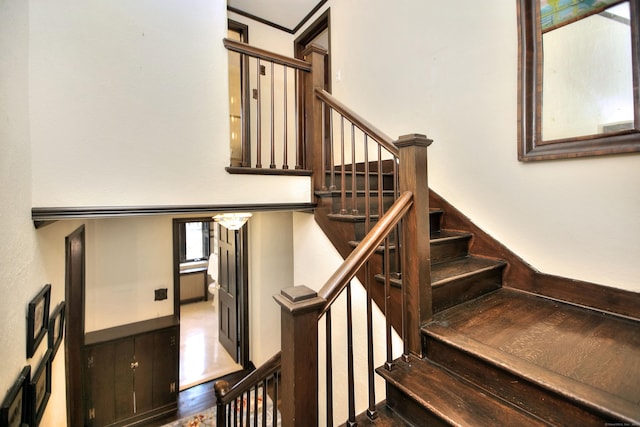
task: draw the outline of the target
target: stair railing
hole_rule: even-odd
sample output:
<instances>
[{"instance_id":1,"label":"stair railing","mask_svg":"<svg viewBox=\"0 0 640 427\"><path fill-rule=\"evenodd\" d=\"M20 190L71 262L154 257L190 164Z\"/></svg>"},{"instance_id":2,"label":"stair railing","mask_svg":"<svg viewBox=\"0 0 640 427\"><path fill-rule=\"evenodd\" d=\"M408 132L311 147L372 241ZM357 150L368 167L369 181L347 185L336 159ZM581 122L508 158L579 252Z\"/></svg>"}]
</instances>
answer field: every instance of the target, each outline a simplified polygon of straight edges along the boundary
<instances>
[{"instance_id":1,"label":"stair railing","mask_svg":"<svg viewBox=\"0 0 640 427\"><path fill-rule=\"evenodd\" d=\"M304 95L300 89L304 74L308 74L311 70L310 64L304 61L271 52L231 39L224 39L224 46L230 51L240 53L241 97L240 134L241 152L239 161L232 162L227 171L234 173L311 174L306 168L302 145L304 132L301 110Z\"/></svg>"},{"instance_id":2,"label":"stair railing","mask_svg":"<svg viewBox=\"0 0 640 427\"><path fill-rule=\"evenodd\" d=\"M384 244L384 310L386 321L386 369L393 369L390 316L391 248L396 250L394 269L402 278L400 331L405 359L410 353L422 357L420 326L431 317L430 259L427 169L427 148L432 142L420 134L402 136L395 142L324 91L324 58L326 51L313 44L304 51L304 61L285 57L230 40L224 41L226 47L243 55L243 65L253 61L256 72L257 105L250 110L257 120L245 129L255 129L256 144L243 152L241 167L259 171L276 169L277 148L276 121L274 70L277 65L283 67L285 77L293 68L294 106L293 113L288 112L290 79L283 77L283 127L282 170L288 169L289 116L294 122L296 170L310 170L312 188L315 192L340 191L339 215L349 215L364 222L366 235L317 294L304 285L286 289L274 298L281 307L281 366L262 367L232 388L220 382L215 386L219 397L219 425L235 425L229 417L238 410L227 407L251 389L268 371L276 376L279 368L281 384L279 398L283 426L315 426L318 420L318 323L324 316L327 330L327 423L332 426L333 420L331 328L331 305L345 291L347 302L347 351L348 425L355 425L354 355L352 329L351 282L360 269L368 270L371 257ZM368 416L375 419L376 396L373 387L373 340L371 282L366 281L367 294ZM271 76L270 95L270 159L269 169L263 168L263 125L261 76L268 68ZM364 195L364 205L358 205L358 194ZM253 155L256 161L254 169L249 164ZM364 184L358 184L358 174L363 176ZM389 175L392 182L390 190L386 188ZM245 76L242 87L250 83Z\"/></svg>"},{"instance_id":3,"label":"stair railing","mask_svg":"<svg viewBox=\"0 0 640 427\"><path fill-rule=\"evenodd\" d=\"M232 386L226 380L219 380L213 385L216 396L216 426L277 426L280 417L279 406L279 390L281 363L281 352L278 352L262 365ZM271 402L271 409L268 408L267 402Z\"/></svg>"}]
</instances>

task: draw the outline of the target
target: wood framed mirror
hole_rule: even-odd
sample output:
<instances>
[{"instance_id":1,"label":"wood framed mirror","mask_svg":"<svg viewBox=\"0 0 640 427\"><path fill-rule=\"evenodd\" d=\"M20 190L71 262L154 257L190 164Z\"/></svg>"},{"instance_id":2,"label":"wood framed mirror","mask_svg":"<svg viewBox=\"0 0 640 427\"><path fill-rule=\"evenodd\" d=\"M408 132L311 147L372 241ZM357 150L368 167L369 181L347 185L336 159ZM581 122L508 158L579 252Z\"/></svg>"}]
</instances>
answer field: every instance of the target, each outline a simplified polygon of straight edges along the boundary
<instances>
[{"instance_id":1,"label":"wood framed mirror","mask_svg":"<svg viewBox=\"0 0 640 427\"><path fill-rule=\"evenodd\" d=\"M518 74L518 160L523 161L546 160L636 152L640 151L640 20L639 0L518 0L519 61Z\"/></svg>"}]
</instances>

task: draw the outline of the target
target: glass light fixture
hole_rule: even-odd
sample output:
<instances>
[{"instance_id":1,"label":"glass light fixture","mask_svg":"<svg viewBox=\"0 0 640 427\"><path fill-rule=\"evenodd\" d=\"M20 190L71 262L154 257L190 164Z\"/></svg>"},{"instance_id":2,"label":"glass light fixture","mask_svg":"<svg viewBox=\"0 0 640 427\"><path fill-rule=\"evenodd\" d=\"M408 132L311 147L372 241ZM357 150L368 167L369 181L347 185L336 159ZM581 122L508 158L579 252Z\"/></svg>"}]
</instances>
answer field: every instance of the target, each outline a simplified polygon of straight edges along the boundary
<instances>
[{"instance_id":1,"label":"glass light fixture","mask_svg":"<svg viewBox=\"0 0 640 427\"><path fill-rule=\"evenodd\" d=\"M248 220L252 215L251 213L223 213L214 216L213 220L219 223L224 227L231 230L239 230Z\"/></svg>"}]
</instances>

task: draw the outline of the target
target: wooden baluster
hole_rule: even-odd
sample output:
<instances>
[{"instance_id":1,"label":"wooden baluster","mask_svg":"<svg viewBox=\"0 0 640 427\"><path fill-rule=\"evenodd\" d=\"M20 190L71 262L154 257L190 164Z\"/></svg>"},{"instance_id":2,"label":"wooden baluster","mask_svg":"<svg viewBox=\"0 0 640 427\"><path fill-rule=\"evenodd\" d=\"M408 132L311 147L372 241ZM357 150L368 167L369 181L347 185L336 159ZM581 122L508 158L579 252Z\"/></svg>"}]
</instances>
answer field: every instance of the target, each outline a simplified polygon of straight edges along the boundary
<instances>
[{"instance_id":1,"label":"wooden baluster","mask_svg":"<svg viewBox=\"0 0 640 427\"><path fill-rule=\"evenodd\" d=\"M341 115L340 120L340 141L341 163L341 205L340 214L347 214L346 203L346 174L345 157L344 134L344 116Z\"/></svg>"},{"instance_id":2,"label":"wooden baluster","mask_svg":"<svg viewBox=\"0 0 640 427\"><path fill-rule=\"evenodd\" d=\"M347 303L347 356L348 394L348 415L347 426L357 426L355 418L355 391L354 372L353 349L353 333L352 310L351 283L350 281L346 287Z\"/></svg>"},{"instance_id":3,"label":"wooden baluster","mask_svg":"<svg viewBox=\"0 0 640 427\"><path fill-rule=\"evenodd\" d=\"M333 427L333 373L332 368L333 364L332 349L332 335L331 312L330 308L325 315L326 329L325 337L326 353L326 401L327 406L326 411L327 423L327 427Z\"/></svg>"},{"instance_id":4,"label":"wooden baluster","mask_svg":"<svg viewBox=\"0 0 640 427\"><path fill-rule=\"evenodd\" d=\"M412 192L414 204L404 217L402 237L403 265L402 281L403 309L406 315L405 335L404 339L405 345L405 358L410 353L420 357L424 356L421 343L420 326L432 318L432 302L429 233L429 213L427 167L427 147L433 142L423 135L413 134L400 137L395 143L400 153L399 174L399 189L401 193L408 191Z\"/></svg>"},{"instance_id":5,"label":"wooden baluster","mask_svg":"<svg viewBox=\"0 0 640 427\"><path fill-rule=\"evenodd\" d=\"M275 111L275 93L274 70L274 64L275 63L271 62L270 72L271 82L271 87L270 96L271 104L270 125L270 129L271 133L270 137L270 149L271 147L270 156L271 161L270 164L270 168L276 168L275 159L275 125L274 121Z\"/></svg>"},{"instance_id":6,"label":"wooden baluster","mask_svg":"<svg viewBox=\"0 0 640 427\"><path fill-rule=\"evenodd\" d=\"M351 127L351 151L352 163L351 167L352 171L351 187L352 199L352 206L351 215L358 215L357 200L357 184L356 177L357 179L356 168L355 129L355 126L352 122Z\"/></svg>"},{"instance_id":7,"label":"wooden baluster","mask_svg":"<svg viewBox=\"0 0 640 427\"><path fill-rule=\"evenodd\" d=\"M282 407L281 415L282 419L282 427L317 427L318 423L318 318L326 303L325 299L318 296L316 292L305 286L298 286L281 290L281 294L274 297L281 308L281 325Z\"/></svg>"},{"instance_id":8,"label":"wooden baluster","mask_svg":"<svg viewBox=\"0 0 640 427\"><path fill-rule=\"evenodd\" d=\"M256 108L257 120L256 151L256 168L262 168L261 157L262 152L261 145L262 141L261 110L261 65L259 57L256 62L257 66L257 96L257 110Z\"/></svg>"},{"instance_id":9,"label":"wooden baluster","mask_svg":"<svg viewBox=\"0 0 640 427\"><path fill-rule=\"evenodd\" d=\"M288 86L287 82L288 74L288 67L283 65L284 71L284 132L284 139L283 143L284 147L283 152L283 162L282 169L288 169L288 131L288 105L287 107L288 99Z\"/></svg>"}]
</instances>

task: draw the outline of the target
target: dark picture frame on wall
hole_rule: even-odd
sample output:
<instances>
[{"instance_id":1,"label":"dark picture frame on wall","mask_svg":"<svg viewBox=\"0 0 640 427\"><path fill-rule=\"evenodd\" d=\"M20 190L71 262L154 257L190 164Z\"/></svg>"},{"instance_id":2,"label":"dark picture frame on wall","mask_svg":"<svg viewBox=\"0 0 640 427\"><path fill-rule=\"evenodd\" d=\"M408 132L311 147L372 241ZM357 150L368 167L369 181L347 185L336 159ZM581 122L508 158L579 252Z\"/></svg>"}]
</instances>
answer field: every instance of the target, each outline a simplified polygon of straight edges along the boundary
<instances>
[{"instance_id":1,"label":"dark picture frame on wall","mask_svg":"<svg viewBox=\"0 0 640 427\"><path fill-rule=\"evenodd\" d=\"M26 365L22 370L16 381L8 391L4 398L0 407L0 427L21 427L29 425L29 414L27 410L28 396L28 384L30 380L30 374L31 370L30 365Z\"/></svg>"},{"instance_id":2,"label":"dark picture frame on wall","mask_svg":"<svg viewBox=\"0 0 640 427\"><path fill-rule=\"evenodd\" d=\"M51 394L52 374L51 370L52 366L52 350L48 349L34 373L29 383L29 396L30 426L34 427L39 425L43 415Z\"/></svg>"},{"instance_id":3,"label":"dark picture frame on wall","mask_svg":"<svg viewBox=\"0 0 640 427\"><path fill-rule=\"evenodd\" d=\"M27 358L33 357L38 346L48 331L49 311L51 289L51 285L47 284L43 288L28 304L27 323Z\"/></svg>"},{"instance_id":4,"label":"dark picture frame on wall","mask_svg":"<svg viewBox=\"0 0 640 427\"><path fill-rule=\"evenodd\" d=\"M49 318L48 333L48 347L52 350L52 354L51 358L54 359L58 349L62 341L64 334L66 303L63 301L57 305L52 312Z\"/></svg>"}]
</instances>

